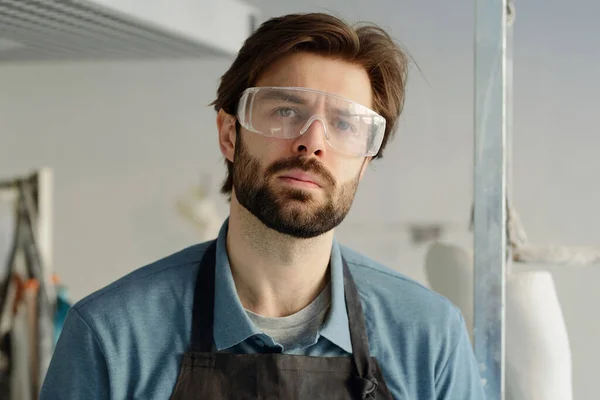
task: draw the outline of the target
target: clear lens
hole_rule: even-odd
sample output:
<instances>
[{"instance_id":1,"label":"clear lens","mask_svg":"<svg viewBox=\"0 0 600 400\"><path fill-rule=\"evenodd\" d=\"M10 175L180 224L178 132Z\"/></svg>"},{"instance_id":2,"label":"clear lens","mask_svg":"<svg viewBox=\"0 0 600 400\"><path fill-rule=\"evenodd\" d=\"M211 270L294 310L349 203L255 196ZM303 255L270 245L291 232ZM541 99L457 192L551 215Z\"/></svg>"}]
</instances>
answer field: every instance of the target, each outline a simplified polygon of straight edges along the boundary
<instances>
[{"instance_id":1,"label":"clear lens","mask_svg":"<svg viewBox=\"0 0 600 400\"><path fill-rule=\"evenodd\" d=\"M378 151L382 142L385 129L385 119L370 109L352 101L327 93L305 88L260 87L247 89L242 96L238 108L238 117L240 124L247 129L265 136L292 139L304 133L312 123L322 122L325 128L325 137L329 144L334 148L342 152L359 156L374 156Z\"/></svg>"}]
</instances>

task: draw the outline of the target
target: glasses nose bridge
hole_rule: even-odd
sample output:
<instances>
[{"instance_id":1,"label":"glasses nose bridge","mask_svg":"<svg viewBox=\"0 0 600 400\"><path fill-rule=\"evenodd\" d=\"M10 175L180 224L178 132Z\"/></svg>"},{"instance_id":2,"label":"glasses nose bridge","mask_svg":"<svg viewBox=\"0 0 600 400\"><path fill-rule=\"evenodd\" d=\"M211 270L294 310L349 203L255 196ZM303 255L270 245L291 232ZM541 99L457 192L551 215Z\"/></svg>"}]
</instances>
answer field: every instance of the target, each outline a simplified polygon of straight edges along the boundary
<instances>
[{"instance_id":1,"label":"glasses nose bridge","mask_svg":"<svg viewBox=\"0 0 600 400\"><path fill-rule=\"evenodd\" d=\"M327 127L327 122L324 117L318 114L313 114L304 125L300 131L300 135L303 135L310 127L315 121L320 121L323 127L323 132L326 139L329 140L329 135Z\"/></svg>"}]
</instances>

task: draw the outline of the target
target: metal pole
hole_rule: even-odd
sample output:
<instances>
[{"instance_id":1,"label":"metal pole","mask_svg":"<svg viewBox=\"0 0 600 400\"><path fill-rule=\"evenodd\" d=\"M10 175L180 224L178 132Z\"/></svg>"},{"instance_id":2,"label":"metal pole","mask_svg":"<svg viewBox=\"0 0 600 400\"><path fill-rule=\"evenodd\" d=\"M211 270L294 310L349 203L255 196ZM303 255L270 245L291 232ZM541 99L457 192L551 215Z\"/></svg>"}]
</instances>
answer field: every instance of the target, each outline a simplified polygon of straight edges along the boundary
<instances>
[{"instance_id":1,"label":"metal pole","mask_svg":"<svg viewBox=\"0 0 600 400\"><path fill-rule=\"evenodd\" d=\"M506 234L506 181L507 177L506 158L506 84L507 0L476 0L475 5L475 154L474 181L474 263L475 267L474 296L474 345L487 400L505 400L505 274L507 257Z\"/></svg>"},{"instance_id":2,"label":"metal pole","mask_svg":"<svg viewBox=\"0 0 600 400\"><path fill-rule=\"evenodd\" d=\"M514 0L507 0L506 31L506 40L505 44L506 64L505 68L506 74L505 83L505 110L506 132L506 169L507 173L506 184L506 197L510 207L512 204L513 176L513 128L514 124L513 113L513 99L514 95L513 80L513 71L514 27L515 11Z\"/></svg>"}]
</instances>

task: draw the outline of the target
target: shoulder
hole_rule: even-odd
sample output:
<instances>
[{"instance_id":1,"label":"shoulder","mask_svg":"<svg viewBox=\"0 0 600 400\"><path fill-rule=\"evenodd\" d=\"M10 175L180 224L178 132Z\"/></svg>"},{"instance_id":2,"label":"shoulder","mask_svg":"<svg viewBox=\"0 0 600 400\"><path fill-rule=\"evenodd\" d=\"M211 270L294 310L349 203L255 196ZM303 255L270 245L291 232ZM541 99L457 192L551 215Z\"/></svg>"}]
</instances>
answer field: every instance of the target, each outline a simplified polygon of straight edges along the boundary
<instances>
[{"instance_id":1,"label":"shoulder","mask_svg":"<svg viewBox=\"0 0 600 400\"><path fill-rule=\"evenodd\" d=\"M85 297L76 303L73 308L88 323L99 320L109 324L111 320L123 318L131 319L146 313L155 314L167 311L190 301L193 297L194 284L200 262L206 250L211 242L205 242L186 248L133 271L112 283Z\"/></svg>"},{"instance_id":2,"label":"shoulder","mask_svg":"<svg viewBox=\"0 0 600 400\"><path fill-rule=\"evenodd\" d=\"M142 267L77 302L69 312L56 348L49 374L52 383L46 385L47 397L53 397L51 385L61 385L69 388L68 392L79 398L90 398L89 391L98 392L98 387L108 393L103 397L122 398L143 397L147 399L151 392L170 391L169 381L176 378L182 355L189 343L192 308L196 278L201 260L211 242L192 246Z\"/></svg>"},{"instance_id":3,"label":"shoulder","mask_svg":"<svg viewBox=\"0 0 600 400\"><path fill-rule=\"evenodd\" d=\"M440 339L445 336L451 331L461 331L464 320L459 309L445 297L426 287L422 284L368 257L345 246L340 246L341 253L348 265L353 277L362 300L372 317L378 317L399 329L405 329L418 330L432 334L438 333Z\"/></svg>"},{"instance_id":4,"label":"shoulder","mask_svg":"<svg viewBox=\"0 0 600 400\"><path fill-rule=\"evenodd\" d=\"M346 261L354 279L361 298L371 351L377 358L390 380L389 384L398 393L404 393L410 398L427 393L435 394L437 384L446 374L461 373L472 373L471 377L464 378L466 382L471 382L471 378L476 376L475 363L467 334L465 321L459 309L446 298L412 279L346 247L340 246L342 255Z\"/></svg>"}]
</instances>

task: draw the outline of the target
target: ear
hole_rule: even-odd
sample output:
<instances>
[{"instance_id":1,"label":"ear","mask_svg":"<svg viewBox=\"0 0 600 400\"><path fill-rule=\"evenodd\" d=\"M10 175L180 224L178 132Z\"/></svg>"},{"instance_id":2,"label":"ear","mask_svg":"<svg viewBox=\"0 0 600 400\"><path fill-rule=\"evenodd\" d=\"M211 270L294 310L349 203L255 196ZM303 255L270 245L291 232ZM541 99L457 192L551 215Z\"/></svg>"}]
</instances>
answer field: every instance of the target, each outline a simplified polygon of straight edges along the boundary
<instances>
[{"instance_id":1,"label":"ear","mask_svg":"<svg viewBox=\"0 0 600 400\"><path fill-rule=\"evenodd\" d=\"M236 129L235 125L236 121L235 117L229 114L222 109L219 109L216 119L219 137L219 147L224 157L231 162L233 161L235 151L236 135Z\"/></svg>"}]
</instances>

